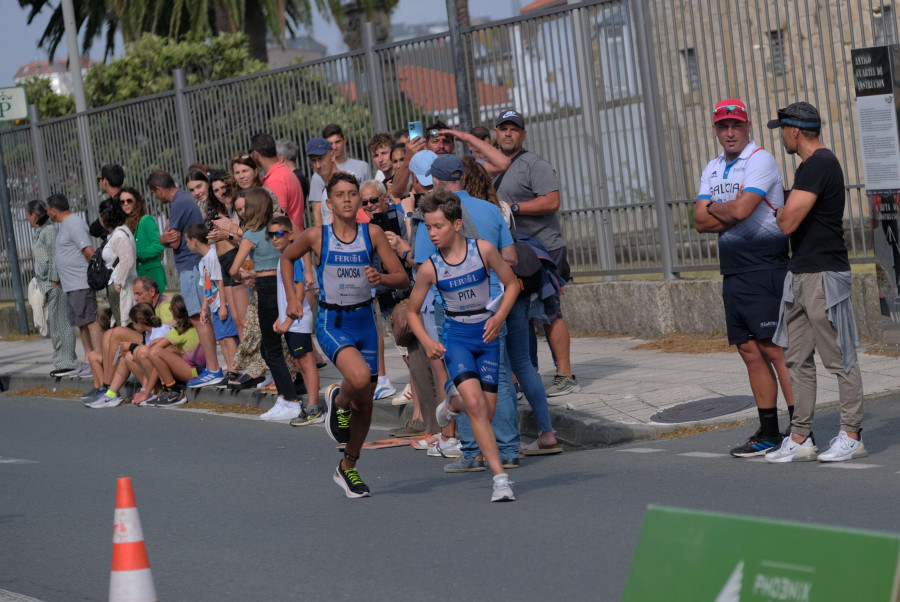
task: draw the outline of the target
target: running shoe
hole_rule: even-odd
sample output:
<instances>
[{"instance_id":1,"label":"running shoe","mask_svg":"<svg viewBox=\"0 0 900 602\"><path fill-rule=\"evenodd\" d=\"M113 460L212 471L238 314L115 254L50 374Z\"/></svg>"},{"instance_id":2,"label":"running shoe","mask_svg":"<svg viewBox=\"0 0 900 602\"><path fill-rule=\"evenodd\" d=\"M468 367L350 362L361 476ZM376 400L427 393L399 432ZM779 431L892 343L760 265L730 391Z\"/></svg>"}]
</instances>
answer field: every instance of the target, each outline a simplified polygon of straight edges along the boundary
<instances>
[{"instance_id":1,"label":"running shoe","mask_svg":"<svg viewBox=\"0 0 900 602\"><path fill-rule=\"evenodd\" d=\"M87 393L81 397L81 401L86 405L94 401L101 395L105 394L107 387L95 387Z\"/></svg>"},{"instance_id":2,"label":"running shoe","mask_svg":"<svg viewBox=\"0 0 900 602\"><path fill-rule=\"evenodd\" d=\"M735 457L747 458L765 455L769 450L779 447L783 441L783 437L780 433L773 437L762 437L759 429L758 431L748 438L746 443L731 450L730 454Z\"/></svg>"},{"instance_id":3,"label":"running shoe","mask_svg":"<svg viewBox=\"0 0 900 602\"><path fill-rule=\"evenodd\" d=\"M140 402L138 405L141 407L154 406L159 397L159 395L155 393L151 393L145 400Z\"/></svg>"},{"instance_id":4,"label":"running shoe","mask_svg":"<svg viewBox=\"0 0 900 602\"><path fill-rule=\"evenodd\" d=\"M838 462L847 460L860 458L868 456L868 452L862 443L861 439L855 440L849 437L845 431L840 431L838 436L832 439L828 450L818 455L819 462Z\"/></svg>"},{"instance_id":5,"label":"running shoe","mask_svg":"<svg viewBox=\"0 0 900 602\"><path fill-rule=\"evenodd\" d=\"M309 406L290 422L290 426L303 426L313 424L323 423L325 420L325 412L321 406L317 405L318 406Z\"/></svg>"},{"instance_id":6,"label":"running shoe","mask_svg":"<svg viewBox=\"0 0 900 602\"><path fill-rule=\"evenodd\" d=\"M387 383L382 385L378 385L375 391L374 396L375 400L386 398L392 396L396 394L396 389L392 386L389 380Z\"/></svg>"},{"instance_id":7,"label":"running shoe","mask_svg":"<svg viewBox=\"0 0 900 602\"><path fill-rule=\"evenodd\" d=\"M431 457L456 458L462 455L459 439L452 437L445 442L440 436L435 443L427 450L427 455Z\"/></svg>"},{"instance_id":8,"label":"running shoe","mask_svg":"<svg viewBox=\"0 0 900 602\"><path fill-rule=\"evenodd\" d=\"M55 369L49 373L50 376L56 378L60 378L65 376L69 376L79 368L77 367L75 368L69 368Z\"/></svg>"},{"instance_id":9,"label":"running shoe","mask_svg":"<svg viewBox=\"0 0 900 602\"><path fill-rule=\"evenodd\" d=\"M200 374L187 382L187 388L198 388L218 385L224 381L224 376L222 368L214 372L204 368Z\"/></svg>"},{"instance_id":10,"label":"running shoe","mask_svg":"<svg viewBox=\"0 0 900 602\"><path fill-rule=\"evenodd\" d=\"M774 463L813 461L817 460L817 449L809 436L801 443L795 443L791 437L787 437L783 439L780 447L768 451L765 456L766 461Z\"/></svg>"},{"instance_id":11,"label":"running shoe","mask_svg":"<svg viewBox=\"0 0 900 602\"><path fill-rule=\"evenodd\" d=\"M362 480L359 476L356 468L346 469L341 468L340 462L333 475L333 479L343 490L348 498L360 498L370 496L370 489Z\"/></svg>"},{"instance_id":12,"label":"running shoe","mask_svg":"<svg viewBox=\"0 0 900 602\"><path fill-rule=\"evenodd\" d=\"M345 444L349 441L350 435L350 425L352 410L342 410L337 407L336 403L340 390L339 385L334 384L328 387L326 395L326 419L325 421L327 434L336 442L340 444Z\"/></svg>"},{"instance_id":13,"label":"running shoe","mask_svg":"<svg viewBox=\"0 0 900 602\"><path fill-rule=\"evenodd\" d=\"M449 409L452 397L459 396L459 393L455 386L449 381L447 382L445 399L437 406L435 413L439 426L443 428L448 426L461 412L454 412Z\"/></svg>"},{"instance_id":14,"label":"running shoe","mask_svg":"<svg viewBox=\"0 0 900 602\"><path fill-rule=\"evenodd\" d=\"M572 393L581 391L581 387L577 382L574 374L570 377L560 374L556 374L553 380L551 387L547 389L546 394L547 397L553 397L566 395Z\"/></svg>"},{"instance_id":15,"label":"running shoe","mask_svg":"<svg viewBox=\"0 0 900 602\"><path fill-rule=\"evenodd\" d=\"M153 405L157 407L165 407L182 405L187 402L184 384L175 386L160 393L158 398Z\"/></svg>"},{"instance_id":16,"label":"running shoe","mask_svg":"<svg viewBox=\"0 0 900 602\"><path fill-rule=\"evenodd\" d=\"M118 394L111 398L105 394L86 406L95 409L110 408L118 406L123 402L123 398Z\"/></svg>"},{"instance_id":17,"label":"running shoe","mask_svg":"<svg viewBox=\"0 0 900 602\"><path fill-rule=\"evenodd\" d=\"M500 502L515 501L515 496L511 487L512 482L510 481L506 472L493 476L493 488L491 502Z\"/></svg>"},{"instance_id":18,"label":"running shoe","mask_svg":"<svg viewBox=\"0 0 900 602\"><path fill-rule=\"evenodd\" d=\"M391 403L395 406L400 406L415 402L414 401L412 396L410 384L407 384L402 391L401 394L393 398Z\"/></svg>"}]
</instances>

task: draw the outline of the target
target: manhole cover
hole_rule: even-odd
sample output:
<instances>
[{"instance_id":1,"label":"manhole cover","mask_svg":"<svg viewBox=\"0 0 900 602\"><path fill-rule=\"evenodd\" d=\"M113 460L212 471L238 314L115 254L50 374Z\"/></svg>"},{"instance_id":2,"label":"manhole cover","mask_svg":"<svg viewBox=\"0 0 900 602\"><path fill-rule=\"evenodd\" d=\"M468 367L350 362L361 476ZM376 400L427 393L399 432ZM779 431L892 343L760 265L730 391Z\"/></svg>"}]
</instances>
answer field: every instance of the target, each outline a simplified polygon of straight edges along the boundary
<instances>
[{"instance_id":1,"label":"manhole cover","mask_svg":"<svg viewBox=\"0 0 900 602\"><path fill-rule=\"evenodd\" d=\"M652 416L651 421L663 423L681 423L697 421L721 416L740 411L755 405L755 399L751 396L731 396L729 397L720 397L698 400L678 405L664 410Z\"/></svg>"}]
</instances>

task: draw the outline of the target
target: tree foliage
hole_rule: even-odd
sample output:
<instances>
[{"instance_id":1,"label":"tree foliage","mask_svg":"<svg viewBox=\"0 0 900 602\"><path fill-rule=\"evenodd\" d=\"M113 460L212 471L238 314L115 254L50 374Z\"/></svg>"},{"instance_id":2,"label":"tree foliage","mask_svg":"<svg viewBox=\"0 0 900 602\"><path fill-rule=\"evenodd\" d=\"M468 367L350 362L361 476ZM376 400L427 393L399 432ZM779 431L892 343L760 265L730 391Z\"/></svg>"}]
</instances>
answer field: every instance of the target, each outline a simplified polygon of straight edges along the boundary
<instances>
[{"instance_id":1,"label":"tree foliage","mask_svg":"<svg viewBox=\"0 0 900 602\"><path fill-rule=\"evenodd\" d=\"M206 40L193 39L176 43L152 34L144 34L137 42L127 45L125 55L106 64L99 63L88 72L85 83L85 92L90 106L101 106L156 93L172 90L174 86L172 73L175 68L184 69L188 85L194 85L262 71L267 67L264 63L250 59L246 43L246 37L242 34L221 34Z\"/></svg>"},{"instance_id":2,"label":"tree foliage","mask_svg":"<svg viewBox=\"0 0 900 602\"><path fill-rule=\"evenodd\" d=\"M75 112L75 103L72 95L60 95L52 90L49 78L35 77L26 78L22 83L26 90L28 102L36 105L41 119L45 120L70 114Z\"/></svg>"}]
</instances>

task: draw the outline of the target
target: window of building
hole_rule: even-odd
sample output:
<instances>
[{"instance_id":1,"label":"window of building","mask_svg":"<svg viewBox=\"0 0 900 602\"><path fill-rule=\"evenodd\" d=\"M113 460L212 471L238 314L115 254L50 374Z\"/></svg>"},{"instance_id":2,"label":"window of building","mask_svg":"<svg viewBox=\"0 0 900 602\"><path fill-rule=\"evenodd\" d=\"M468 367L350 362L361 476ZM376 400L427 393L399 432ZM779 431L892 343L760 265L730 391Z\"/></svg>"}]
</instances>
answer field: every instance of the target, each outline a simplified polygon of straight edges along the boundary
<instances>
[{"instance_id":1,"label":"window of building","mask_svg":"<svg viewBox=\"0 0 900 602\"><path fill-rule=\"evenodd\" d=\"M778 29L768 32L772 70L773 74L777 76L783 76L787 71L786 59L784 47L784 39L783 30Z\"/></svg>"},{"instance_id":2,"label":"window of building","mask_svg":"<svg viewBox=\"0 0 900 602\"><path fill-rule=\"evenodd\" d=\"M700 68L698 59L695 48L687 48L680 51L682 59L682 76L684 84L684 92L688 93L700 90Z\"/></svg>"}]
</instances>

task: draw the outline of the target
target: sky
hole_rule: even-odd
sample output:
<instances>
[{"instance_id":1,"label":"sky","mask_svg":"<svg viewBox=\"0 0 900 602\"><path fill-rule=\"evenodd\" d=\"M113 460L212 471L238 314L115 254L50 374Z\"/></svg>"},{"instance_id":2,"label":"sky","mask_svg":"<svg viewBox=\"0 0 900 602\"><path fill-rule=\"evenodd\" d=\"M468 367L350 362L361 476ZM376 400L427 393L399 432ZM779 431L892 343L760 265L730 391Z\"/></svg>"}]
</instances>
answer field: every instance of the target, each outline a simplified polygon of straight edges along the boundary
<instances>
[{"instance_id":1,"label":"sky","mask_svg":"<svg viewBox=\"0 0 900 602\"><path fill-rule=\"evenodd\" d=\"M0 55L0 87L14 85L13 77L19 66L30 61L47 59L46 52L36 47L52 11L46 9L36 17L31 26L27 25L27 10L19 7L15 0L0 0L4 6L3 18L0 22L0 37L3 41L3 51ZM421 23L439 20L446 15L446 0L401 0L392 16L393 23ZM494 20L507 18L518 14L518 9L530 0L493 0L486 2L476 0L470 3L472 19L484 17ZM337 54L345 50L339 31L333 23L327 23L316 13L310 35L327 46L329 54ZM102 60L104 41L98 38L90 55L93 60ZM57 58L66 57L66 41L62 40L56 54ZM121 40L117 48L117 54L122 52ZM53 6L58 6L58 0L54 0Z\"/></svg>"}]
</instances>

